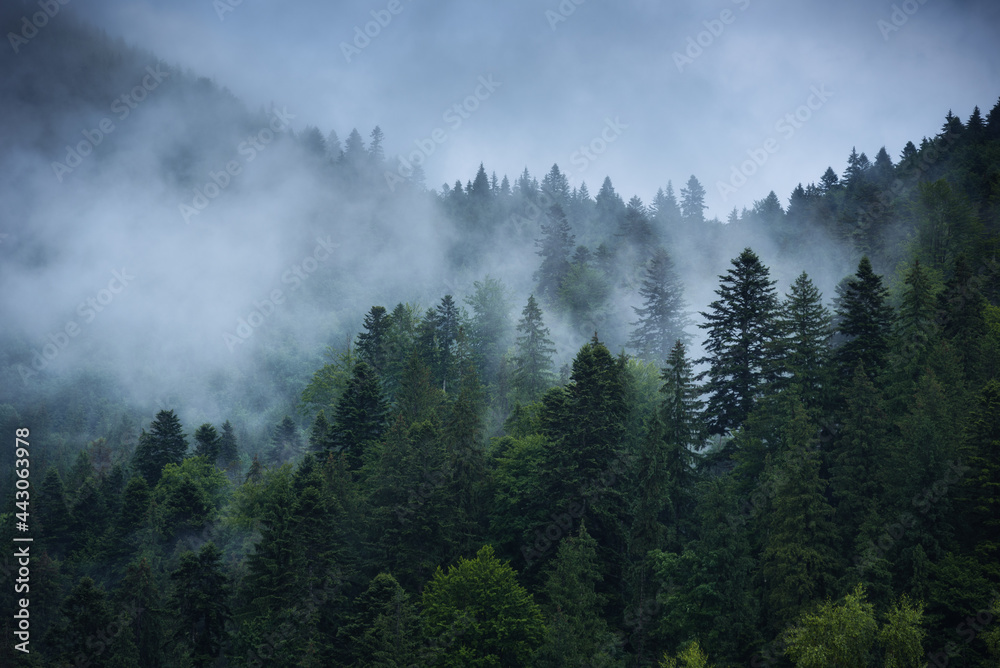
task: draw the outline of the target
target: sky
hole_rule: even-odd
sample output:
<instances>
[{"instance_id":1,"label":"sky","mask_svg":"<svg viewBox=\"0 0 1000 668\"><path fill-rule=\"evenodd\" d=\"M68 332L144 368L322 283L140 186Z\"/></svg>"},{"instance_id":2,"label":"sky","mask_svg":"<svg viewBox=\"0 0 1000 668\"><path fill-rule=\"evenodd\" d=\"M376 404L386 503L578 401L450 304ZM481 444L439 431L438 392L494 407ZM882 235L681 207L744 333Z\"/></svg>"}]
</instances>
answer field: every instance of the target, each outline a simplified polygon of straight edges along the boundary
<instances>
[{"instance_id":1,"label":"sky","mask_svg":"<svg viewBox=\"0 0 1000 668\"><path fill-rule=\"evenodd\" d=\"M842 174L852 145L872 158L882 145L896 161L906 141L937 133L949 108L965 120L977 104L985 114L996 102L1000 72L1000 3L931 0L814 2L768 2L749 0L673 3L639 0L604 4L591 0L426 3L412 0L281 3L261 0L180 0L139 2L74 0L76 13L102 29L223 85L254 108L274 102L294 113L297 127L313 125L344 138L355 127L366 138L376 124L385 132L386 154L422 161L429 187L471 179L481 161L488 171L513 178L525 168L540 178L556 162L575 185L585 181L593 196L606 175L625 199L637 194L645 203L670 180L677 192L693 173L707 189L708 214L724 220L731 208L749 207L773 189L784 204L796 183L816 182L827 166Z\"/></svg>"}]
</instances>

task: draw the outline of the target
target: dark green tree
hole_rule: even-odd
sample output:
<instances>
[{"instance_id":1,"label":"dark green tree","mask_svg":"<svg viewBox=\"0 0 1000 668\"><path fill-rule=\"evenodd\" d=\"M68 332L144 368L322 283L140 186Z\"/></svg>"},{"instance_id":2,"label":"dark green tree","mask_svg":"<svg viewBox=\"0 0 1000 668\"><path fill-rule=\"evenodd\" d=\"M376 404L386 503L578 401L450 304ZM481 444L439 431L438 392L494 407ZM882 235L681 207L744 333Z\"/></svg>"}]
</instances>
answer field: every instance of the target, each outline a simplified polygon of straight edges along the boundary
<instances>
[{"instance_id":1,"label":"dark green tree","mask_svg":"<svg viewBox=\"0 0 1000 668\"><path fill-rule=\"evenodd\" d=\"M522 317L517 326L518 335L516 341L516 353L513 385L519 397L528 402L535 400L550 386L553 380L552 367L552 359L555 349L549 337L549 329L545 327L542 318L542 312L532 294L522 312Z\"/></svg>"},{"instance_id":2,"label":"dark green tree","mask_svg":"<svg viewBox=\"0 0 1000 668\"><path fill-rule=\"evenodd\" d=\"M414 664L421 635L417 614L408 594L390 573L380 573L373 578L368 587L356 600L354 606L355 612L338 631L338 635L346 640L353 665L386 668L400 668Z\"/></svg>"},{"instance_id":3,"label":"dark green tree","mask_svg":"<svg viewBox=\"0 0 1000 668\"><path fill-rule=\"evenodd\" d=\"M862 363L868 374L873 377L877 376L884 367L889 347L894 317L892 307L887 303L888 290L883 286L880 275L875 274L868 258L864 256L859 263L857 273L847 281L837 307L837 330L846 339L835 352L835 360L838 366L840 379L843 383L849 382L858 363Z\"/></svg>"},{"instance_id":4,"label":"dark green tree","mask_svg":"<svg viewBox=\"0 0 1000 668\"><path fill-rule=\"evenodd\" d=\"M720 298L710 304L711 312L701 314L707 321L699 327L708 330L705 347L707 355L696 363L709 362L710 368L698 375L699 380L707 376L708 381L704 388L709 395L706 411L710 433L723 434L739 426L746 420L774 369L774 343L780 332L776 318L777 300L773 282L769 277L769 270L751 249L747 248L732 262L733 268L720 277L720 287L715 292Z\"/></svg>"},{"instance_id":5,"label":"dark green tree","mask_svg":"<svg viewBox=\"0 0 1000 668\"><path fill-rule=\"evenodd\" d=\"M832 333L832 317L822 303L822 296L804 271L797 277L783 303L778 320L782 339L778 342L779 356L777 361L780 366L779 387L795 384L808 410L817 408L822 404L829 385L830 340Z\"/></svg>"},{"instance_id":6,"label":"dark green tree","mask_svg":"<svg viewBox=\"0 0 1000 668\"><path fill-rule=\"evenodd\" d=\"M50 466L46 471L42 481L38 501L34 508L40 529L46 545L53 555L60 556L73 545L74 537L71 531L72 520L63 483L57 468Z\"/></svg>"},{"instance_id":7,"label":"dark green tree","mask_svg":"<svg viewBox=\"0 0 1000 668\"><path fill-rule=\"evenodd\" d=\"M372 368L364 362L359 362L355 366L346 390L337 403L334 421L330 429L330 440L338 450L347 453L349 467L358 470L363 462L363 454L367 444L378 439L382 435L385 425L387 410L378 378Z\"/></svg>"},{"instance_id":8,"label":"dark green tree","mask_svg":"<svg viewBox=\"0 0 1000 668\"><path fill-rule=\"evenodd\" d=\"M363 326L365 331L358 333L355 345L359 359L369 364L378 374L382 374L386 369L387 355L387 338L389 329L391 325L391 320L383 306L373 306L365 316Z\"/></svg>"},{"instance_id":9,"label":"dark green tree","mask_svg":"<svg viewBox=\"0 0 1000 668\"><path fill-rule=\"evenodd\" d=\"M297 426L291 417L286 415L283 419L274 429L265 461L269 466L277 466L298 456L301 452L302 446Z\"/></svg>"},{"instance_id":10,"label":"dark green tree","mask_svg":"<svg viewBox=\"0 0 1000 668\"><path fill-rule=\"evenodd\" d=\"M151 424L149 433L142 431L133 459L133 466L153 487L157 483L165 465L170 463L179 464L187 452L188 444L179 420L172 410L161 410Z\"/></svg>"},{"instance_id":11,"label":"dark green tree","mask_svg":"<svg viewBox=\"0 0 1000 668\"><path fill-rule=\"evenodd\" d=\"M177 629L173 638L184 647L192 664L197 667L207 667L215 664L228 637L226 623L229 618L229 598L230 584L221 562L222 555L214 543L208 542L196 553L186 552L180 556L178 567L170 576L174 586L170 601L170 606L177 619Z\"/></svg>"},{"instance_id":12,"label":"dark green tree","mask_svg":"<svg viewBox=\"0 0 1000 668\"><path fill-rule=\"evenodd\" d=\"M195 456L200 456L205 457L208 462L214 465L219 457L221 445L219 436L214 426L209 423L204 423L195 431L194 438L196 442L195 451Z\"/></svg>"},{"instance_id":13,"label":"dark green tree","mask_svg":"<svg viewBox=\"0 0 1000 668\"><path fill-rule=\"evenodd\" d=\"M219 439L219 446L218 463L228 470L239 468L239 455L237 442L234 430L228 419L222 424L222 432Z\"/></svg>"},{"instance_id":14,"label":"dark green tree","mask_svg":"<svg viewBox=\"0 0 1000 668\"><path fill-rule=\"evenodd\" d=\"M686 186L680 190L681 200L680 205L682 217L685 223L690 226L702 225L705 221L704 215L704 211L707 207L705 204L705 199L706 191L695 176L693 174L687 182Z\"/></svg>"}]
</instances>

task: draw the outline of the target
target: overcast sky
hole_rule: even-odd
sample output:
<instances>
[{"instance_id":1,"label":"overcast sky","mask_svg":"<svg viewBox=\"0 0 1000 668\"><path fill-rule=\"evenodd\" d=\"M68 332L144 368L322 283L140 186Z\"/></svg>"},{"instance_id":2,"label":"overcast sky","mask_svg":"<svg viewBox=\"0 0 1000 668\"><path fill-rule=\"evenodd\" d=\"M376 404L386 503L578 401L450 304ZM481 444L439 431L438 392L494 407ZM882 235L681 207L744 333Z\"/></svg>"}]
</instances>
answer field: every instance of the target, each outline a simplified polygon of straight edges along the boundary
<instances>
[{"instance_id":1,"label":"overcast sky","mask_svg":"<svg viewBox=\"0 0 1000 668\"><path fill-rule=\"evenodd\" d=\"M79 4L77 11L104 29L217 81L254 107L273 102L295 112L299 125L311 124L344 137L355 126L366 139L376 123L385 132L387 155L412 152L439 127L447 137L425 161L428 186L472 178L479 162L511 179L526 166L539 178L555 161L576 185L585 179L593 196L607 174L625 199L636 193L646 202L670 179L677 191L693 172L708 190L709 214L723 218L733 206L748 206L774 188L784 204L797 181L816 181L828 164L841 174L852 144L872 157L883 144L895 161L906 141L937 132L949 107L965 120L977 103L986 114L1000 92L1000 3L932 0L809 2L734 0L676 3L635 0L614 3L591 0L476 2L353 1L285 3L261 0L179 0L139 2L110 1ZM719 188L754 150L759 158L768 139L771 152L744 186L723 196ZM476 91L481 76L499 83L459 125L444 112ZM385 26L368 25L369 42L355 33L380 16ZM594 161L575 151L592 144ZM800 122L776 124L798 110ZM605 131L608 119L620 128Z\"/></svg>"}]
</instances>

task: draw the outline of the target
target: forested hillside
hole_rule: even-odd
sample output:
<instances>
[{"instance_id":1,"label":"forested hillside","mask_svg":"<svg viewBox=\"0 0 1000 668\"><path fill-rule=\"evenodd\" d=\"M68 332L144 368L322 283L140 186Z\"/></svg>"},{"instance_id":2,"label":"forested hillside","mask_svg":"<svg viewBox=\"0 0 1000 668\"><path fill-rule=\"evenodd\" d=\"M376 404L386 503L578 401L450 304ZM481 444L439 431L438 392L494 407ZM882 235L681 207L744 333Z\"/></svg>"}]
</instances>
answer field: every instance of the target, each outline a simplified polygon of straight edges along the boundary
<instances>
[{"instance_id":1,"label":"forested hillside","mask_svg":"<svg viewBox=\"0 0 1000 668\"><path fill-rule=\"evenodd\" d=\"M706 217L705 187L694 175L627 202L606 177L593 195L555 165L497 177L487 156L454 183L430 188L419 171L387 157L384 133L274 126L279 107L253 112L216 84L160 63L171 75L95 154L67 172L73 145L156 58L67 20L36 38L51 45L45 59L8 61L1 75L20 129L3 128L4 165L19 164L19 181L2 186L6 197L26 191L5 216L3 277L10 289L75 275L88 226L118 235L137 281L110 304L73 291L37 321L3 306L1 433L30 440L30 513L14 504L18 450L4 447L2 529L8 547L25 519L31 528L30 592L14 593L19 564L11 549L3 559L3 611L30 596L31 654L3 643L0 664L14 666L871 666L1000 666L1000 105L952 113L894 158L880 147L851 147L784 198L773 192L723 221ZM147 264L132 234L142 229L177 252L165 266ZM240 260L249 238L274 247L274 257L251 265ZM44 193L66 178L72 201L55 209ZM245 168L220 185L218 169L232 158ZM248 161L240 148L248 133L262 144ZM224 287L245 282L237 298L212 300ZM84 328L80 339L62 328L68 313ZM5 613L4 636L13 639L19 621Z\"/></svg>"}]
</instances>

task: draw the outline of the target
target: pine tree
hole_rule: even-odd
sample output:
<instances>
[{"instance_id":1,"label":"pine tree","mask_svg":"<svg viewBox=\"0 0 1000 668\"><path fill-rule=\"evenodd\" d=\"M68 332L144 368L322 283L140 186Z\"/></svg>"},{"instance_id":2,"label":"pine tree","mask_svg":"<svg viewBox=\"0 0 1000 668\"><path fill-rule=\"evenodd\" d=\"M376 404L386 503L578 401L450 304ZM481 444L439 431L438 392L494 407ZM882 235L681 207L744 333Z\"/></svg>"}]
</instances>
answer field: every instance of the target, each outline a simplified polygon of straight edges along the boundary
<instances>
[{"instance_id":1,"label":"pine tree","mask_svg":"<svg viewBox=\"0 0 1000 668\"><path fill-rule=\"evenodd\" d=\"M691 175L685 187L681 189L681 199L680 206L684 222L689 226L694 226L701 225L705 222L704 211L707 207L705 204L705 199L706 191L695 176Z\"/></svg>"},{"instance_id":2,"label":"pine tree","mask_svg":"<svg viewBox=\"0 0 1000 668\"><path fill-rule=\"evenodd\" d=\"M153 487L158 482L164 466L170 463L179 464L187 452L188 444L179 420L172 410L161 410L151 424L149 433L142 431L133 459L133 466Z\"/></svg>"},{"instance_id":3,"label":"pine tree","mask_svg":"<svg viewBox=\"0 0 1000 668\"><path fill-rule=\"evenodd\" d=\"M60 611L63 622L52 628L50 642L60 658L68 664L82 656L89 660L88 665L101 668L107 665L108 655L104 652L105 644L100 638L105 638L106 630L112 622L112 616L108 606L104 589L96 585L92 578L84 576L80 579L63 602Z\"/></svg>"},{"instance_id":4,"label":"pine tree","mask_svg":"<svg viewBox=\"0 0 1000 668\"><path fill-rule=\"evenodd\" d=\"M74 538L71 529L72 520L63 483L58 471L53 465L46 470L41 486L37 506L34 511L36 515L40 529L46 545L53 555L60 556L73 546Z\"/></svg>"},{"instance_id":5,"label":"pine tree","mask_svg":"<svg viewBox=\"0 0 1000 668\"><path fill-rule=\"evenodd\" d=\"M616 641L601 613L605 600L596 590L596 584L601 581L596 542L587 532L583 523L576 536L569 536L560 543L557 554L547 575L543 590L547 601L543 609L547 617L546 638L536 655L536 663L539 667L582 666L611 666L611 650Z\"/></svg>"},{"instance_id":6,"label":"pine tree","mask_svg":"<svg viewBox=\"0 0 1000 668\"><path fill-rule=\"evenodd\" d=\"M710 433L722 434L741 425L750 413L774 366L773 343L779 332L776 319L777 301L773 282L769 278L769 270L748 247L732 262L733 268L720 277L719 299L710 304L711 312L700 314L708 321L699 327L708 330L706 349L708 355L695 363L710 362L710 368L697 377L710 379L704 388L710 395L706 410Z\"/></svg>"},{"instance_id":7,"label":"pine tree","mask_svg":"<svg viewBox=\"0 0 1000 668\"><path fill-rule=\"evenodd\" d=\"M507 289L501 280L487 276L482 282L476 280L473 285L475 290L474 294L465 300L473 312L469 335L470 343L476 364L483 379L488 383L496 383L503 361L503 356L511 342L512 326L510 319L510 306Z\"/></svg>"},{"instance_id":8,"label":"pine tree","mask_svg":"<svg viewBox=\"0 0 1000 668\"><path fill-rule=\"evenodd\" d=\"M186 552L180 556L178 567L170 576L175 585L170 603L178 621L178 626L174 639L187 649L192 665L199 667L207 667L215 664L228 636L225 625L229 617L228 597L230 585L221 563L221 553L212 542L204 544L198 553Z\"/></svg>"},{"instance_id":9,"label":"pine tree","mask_svg":"<svg viewBox=\"0 0 1000 668\"><path fill-rule=\"evenodd\" d=\"M384 431L387 410L378 379L373 370L364 362L359 362L355 366L346 390L337 403L333 425L330 430L330 440L338 450L347 453L349 468L357 470L362 466L365 447L380 437Z\"/></svg>"},{"instance_id":10,"label":"pine tree","mask_svg":"<svg viewBox=\"0 0 1000 668\"><path fill-rule=\"evenodd\" d=\"M338 636L345 639L354 665L376 666L383 667L416 665L417 645L420 635L419 623L416 611L407 593L390 573L380 573L373 578L368 587L358 598L355 606L356 612L338 631Z\"/></svg>"},{"instance_id":11,"label":"pine tree","mask_svg":"<svg viewBox=\"0 0 1000 668\"><path fill-rule=\"evenodd\" d=\"M219 463L227 469L235 469L239 467L239 455L237 442L233 428L228 419L222 424L222 432L219 439L219 450L218 459Z\"/></svg>"},{"instance_id":12,"label":"pine tree","mask_svg":"<svg viewBox=\"0 0 1000 668\"><path fill-rule=\"evenodd\" d=\"M309 451L320 456L325 458L334 445L330 437L330 424L325 415L325 412L321 409L314 419L310 432L309 439Z\"/></svg>"},{"instance_id":13,"label":"pine tree","mask_svg":"<svg viewBox=\"0 0 1000 668\"><path fill-rule=\"evenodd\" d=\"M219 436L214 426L209 423L203 423L195 432L194 437L196 444L194 454L197 456L205 457L208 462L214 465L219 456L221 444Z\"/></svg>"},{"instance_id":14,"label":"pine tree","mask_svg":"<svg viewBox=\"0 0 1000 668\"><path fill-rule=\"evenodd\" d=\"M382 374L385 370L387 359L387 336L391 320L383 306L373 306L365 317L363 326L365 330L357 335L355 346L359 359L369 364L378 374Z\"/></svg>"},{"instance_id":15,"label":"pine tree","mask_svg":"<svg viewBox=\"0 0 1000 668\"><path fill-rule=\"evenodd\" d=\"M628 345L635 350L640 358L662 366L677 341L685 341L689 338L684 329L688 322L684 311L683 286L673 269L673 261L663 248L658 248L649 263L639 293L644 302L642 307L632 307L639 319L633 323L634 329Z\"/></svg>"},{"instance_id":16,"label":"pine tree","mask_svg":"<svg viewBox=\"0 0 1000 668\"><path fill-rule=\"evenodd\" d=\"M834 574L839 566L835 548L837 544L836 526L832 520L834 511L825 498L826 481L820 477L820 453L815 449L816 431L802 406L798 405L794 410L792 421L786 426L787 450L775 461L768 474L774 497L770 511L764 521L766 526L761 572L765 581L769 625L774 632L784 629L805 606L831 592L834 585Z\"/></svg>"},{"instance_id":17,"label":"pine tree","mask_svg":"<svg viewBox=\"0 0 1000 668\"><path fill-rule=\"evenodd\" d=\"M300 454L302 447L297 427L291 417L286 415L281 422L276 426L272 435L270 446L266 456L266 463L271 466L276 466L295 458Z\"/></svg>"},{"instance_id":18,"label":"pine tree","mask_svg":"<svg viewBox=\"0 0 1000 668\"><path fill-rule=\"evenodd\" d=\"M894 315L891 307L887 302L888 291L882 284L881 277L875 274L867 257L863 257L854 276L849 279L837 306L838 332L847 339L835 352L835 360L838 366L841 382L848 382L859 362L863 364L868 374L873 377L878 375L884 367L888 350Z\"/></svg>"},{"instance_id":19,"label":"pine tree","mask_svg":"<svg viewBox=\"0 0 1000 668\"><path fill-rule=\"evenodd\" d=\"M550 207L541 225L542 238L536 240L537 254L542 257L542 262L533 279L538 282L537 293L543 302L551 304L557 303L558 292L570 268L569 258L575 242L575 238L561 206L555 204Z\"/></svg>"},{"instance_id":20,"label":"pine tree","mask_svg":"<svg viewBox=\"0 0 1000 668\"><path fill-rule=\"evenodd\" d=\"M525 401L530 402L536 400L552 384L552 356L556 351L549 337L549 329L545 327L542 318L542 312L532 294L522 312L522 317L517 326L517 331L521 333L516 340L516 353L513 384L520 397Z\"/></svg>"},{"instance_id":21,"label":"pine tree","mask_svg":"<svg viewBox=\"0 0 1000 668\"><path fill-rule=\"evenodd\" d=\"M832 333L832 317L822 303L822 296L804 271L794 282L784 300L778 320L782 339L778 342L780 374L779 386L795 385L808 409L815 409L822 405L828 386L828 365L830 354L830 340Z\"/></svg>"}]
</instances>

